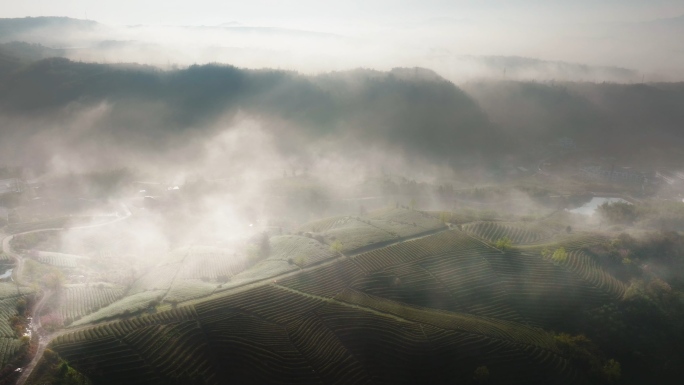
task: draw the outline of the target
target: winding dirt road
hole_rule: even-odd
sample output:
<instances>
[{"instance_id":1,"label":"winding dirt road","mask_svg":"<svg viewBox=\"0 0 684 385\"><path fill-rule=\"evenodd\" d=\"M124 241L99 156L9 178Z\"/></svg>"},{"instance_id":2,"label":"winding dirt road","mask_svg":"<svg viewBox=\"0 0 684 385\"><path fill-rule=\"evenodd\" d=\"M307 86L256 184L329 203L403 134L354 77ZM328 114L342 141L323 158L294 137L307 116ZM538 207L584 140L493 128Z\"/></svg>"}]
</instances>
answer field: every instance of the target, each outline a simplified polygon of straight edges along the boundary
<instances>
[{"instance_id":1,"label":"winding dirt road","mask_svg":"<svg viewBox=\"0 0 684 385\"><path fill-rule=\"evenodd\" d=\"M31 311L33 317L31 336L39 339L38 348L31 362L25 367L16 383L18 385L23 385L29 377L41 358L47 345L55 337L55 333L45 335L41 335L41 327L39 315L46 303L48 303L54 294L53 290L44 290L41 298L33 307ZM10 242L15 236L38 232L53 231L61 231L67 229L79 229L100 227L112 224L129 218L132 214L126 205L122 203L121 205L124 210L124 215L110 221L91 225L77 226L65 228L52 228L33 230L10 235L0 233L0 237L4 237L2 240L2 251L16 261L15 268L13 272L13 280L21 285L27 285L27 283L21 281L23 267L25 259L20 254L13 252Z\"/></svg>"}]
</instances>

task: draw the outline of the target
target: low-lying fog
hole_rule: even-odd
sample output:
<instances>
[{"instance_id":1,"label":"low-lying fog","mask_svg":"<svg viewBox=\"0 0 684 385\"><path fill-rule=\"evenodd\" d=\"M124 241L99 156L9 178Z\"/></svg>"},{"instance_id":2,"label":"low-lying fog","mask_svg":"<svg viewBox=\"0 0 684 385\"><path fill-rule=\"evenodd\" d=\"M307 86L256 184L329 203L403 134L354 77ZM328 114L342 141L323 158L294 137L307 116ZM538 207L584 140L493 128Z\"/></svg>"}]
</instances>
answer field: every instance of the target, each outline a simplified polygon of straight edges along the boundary
<instances>
[{"instance_id":1,"label":"low-lying fog","mask_svg":"<svg viewBox=\"0 0 684 385\"><path fill-rule=\"evenodd\" d=\"M435 210L457 209L452 191L503 184L511 172L533 173L555 148L549 145L568 138L584 151L593 151L591 144L610 137L605 150L613 156L629 155L639 159L675 150L681 118L677 104L653 102L655 93L664 101L679 99L684 92L678 85L666 86L641 83L683 79L684 57L674 37L684 33L684 6L663 0L660 8L626 4L615 7L595 5L575 9L567 5L527 2L515 8L507 2L410 5L380 1L361 6L338 3L324 12L312 4L287 6L266 0L258 6L236 5L225 19L201 1L173 10L160 7L155 18L141 19L111 4L111 10L81 15L74 3L58 11L45 4L47 11L72 18L0 19L0 52L32 64L0 75L0 164L23 168L22 179L40 188L26 205L60 205L56 201L82 200L103 211L122 203L136 214L127 235L165 249L200 242L226 242L275 227L291 229L308 220L339 214L352 214L392 204ZM527 192L512 189L486 206L509 214L541 216L552 206L538 205ZM475 201L461 196L461 206L479 207ZM15 4L5 14L27 14ZM649 143L644 143L644 124L649 123ZM149 10L153 3L144 1L139 8ZM627 84L596 84L604 81Z\"/></svg>"}]
</instances>

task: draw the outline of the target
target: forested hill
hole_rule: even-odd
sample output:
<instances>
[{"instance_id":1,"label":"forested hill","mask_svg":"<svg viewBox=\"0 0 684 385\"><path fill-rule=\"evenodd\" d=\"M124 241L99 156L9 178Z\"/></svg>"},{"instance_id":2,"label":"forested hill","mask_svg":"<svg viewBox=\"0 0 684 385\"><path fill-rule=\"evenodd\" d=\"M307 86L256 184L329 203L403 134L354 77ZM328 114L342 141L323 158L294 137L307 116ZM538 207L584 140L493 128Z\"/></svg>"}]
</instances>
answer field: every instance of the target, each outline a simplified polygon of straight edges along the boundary
<instances>
[{"instance_id":1,"label":"forested hill","mask_svg":"<svg viewBox=\"0 0 684 385\"><path fill-rule=\"evenodd\" d=\"M584 148L600 148L603 153L620 153L634 158L635 152L643 152L657 147L656 153L662 154L665 150L684 145L684 132L680 129L684 123L684 83L649 83L627 84L579 82L528 82L506 81L478 81L461 85L467 94L476 100L493 122L503 128L521 150L533 140L546 142L569 136Z\"/></svg>"},{"instance_id":2,"label":"forested hill","mask_svg":"<svg viewBox=\"0 0 684 385\"><path fill-rule=\"evenodd\" d=\"M52 57L62 56L64 52L63 50L49 48L38 44L31 44L23 42L14 41L0 44L0 79L11 74L24 66L39 60Z\"/></svg>"},{"instance_id":3,"label":"forested hill","mask_svg":"<svg viewBox=\"0 0 684 385\"><path fill-rule=\"evenodd\" d=\"M379 148L401 156L416 157L434 162L477 161L483 153L488 160L497 161L497 156L529 153L565 137L573 139L580 149L590 149L599 145L603 153L650 159L656 154L672 156L684 142L684 83L629 84L556 82L483 81L454 85L428 69L404 68L383 72L363 69L310 76L287 71L243 69L228 65L197 65L182 69L167 71L140 64L102 64L75 62L62 58L39 59L51 51L40 46L15 43L0 46L0 111L3 115L35 118L107 104L108 110L87 133L93 138L108 138L112 143L133 144L143 151L164 147L145 148L191 136L196 139L208 138L215 134L220 120L240 116L258 119L266 130L278 136L278 145L296 154L302 147L325 143L348 156L350 150ZM38 133L45 125L32 123L20 131L8 124L1 129L14 131L16 140Z\"/></svg>"},{"instance_id":4,"label":"forested hill","mask_svg":"<svg viewBox=\"0 0 684 385\"><path fill-rule=\"evenodd\" d=\"M457 154L494 149L504 142L479 105L459 88L431 71L422 69L397 69L387 72L360 70L312 76L277 70L248 70L226 65L201 65L173 71L163 71L144 65L115 65L74 62L60 57L35 62L6 76L0 85L0 108L5 114L33 116L57 112L68 106L95 106L106 101L112 108L107 118L101 121L98 130L115 130L117 138L124 140L127 132L159 138L191 130L193 135L209 130L217 119L236 113L256 117L284 136L298 138L294 145L307 144L301 139L314 140L335 137L343 146L361 142L367 145L395 149L410 156L418 154L433 159L450 159Z\"/></svg>"}]
</instances>

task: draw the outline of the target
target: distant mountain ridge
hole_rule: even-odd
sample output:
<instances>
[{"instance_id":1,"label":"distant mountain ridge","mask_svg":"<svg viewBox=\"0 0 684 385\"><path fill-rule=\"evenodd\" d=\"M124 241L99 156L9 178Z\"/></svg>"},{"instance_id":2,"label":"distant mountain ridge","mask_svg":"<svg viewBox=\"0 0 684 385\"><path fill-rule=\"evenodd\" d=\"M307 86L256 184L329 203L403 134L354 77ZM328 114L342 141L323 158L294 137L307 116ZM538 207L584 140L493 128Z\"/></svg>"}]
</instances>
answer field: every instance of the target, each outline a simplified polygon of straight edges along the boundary
<instances>
[{"instance_id":1,"label":"distant mountain ridge","mask_svg":"<svg viewBox=\"0 0 684 385\"><path fill-rule=\"evenodd\" d=\"M137 64L99 64L75 62L62 58L50 58L27 64L8 62L16 68L0 79L0 112L12 115L43 115L71 106L89 107L108 102L112 111L88 135L103 134L123 143L142 136L148 139L131 142L133 146L158 146L153 138L176 140L191 130L196 135L212 135L212 124L222 116L240 113L260 117L274 134L287 133L278 142L284 150L296 153L302 144L341 139L338 149L362 150L378 146L398 155L443 161L469 158L478 153L500 155L526 152L541 142L569 136L580 145L590 147L599 141L609 143L607 150L645 149L655 145L669 147L684 144L680 128L684 118L684 87L683 83L635 85L558 82L482 81L456 86L433 71L422 68L396 68L386 72L366 69L333 72L312 76L277 70L252 70L223 65L205 65L170 71ZM52 51L40 47L17 44L21 48L38 56ZM151 120L149 108L158 109Z\"/></svg>"},{"instance_id":2,"label":"distant mountain ridge","mask_svg":"<svg viewBox=\"0 0 684 385\"><path fill-rule=\"evenodd\" d=\"M397 69L387 72L360 70L311 76L276 70L251 70L222 65L193 66L177 71L161 71L153 67L137 65L111 65L73 62L62 58L40 60L13 73L0 82L0 113L15 115L41 115L57 113L68 106L90 108L106 102L111 109L93 129L81 135L80 139L109 137L112 141L137 147L142 151L165 151L164 142L174 142L191 133L197 138L215 135L215 120L238 113L259 117L269 131L278 136L278 145L286 152L295 154L301 152L301 146L317 143L338 143L329 151L368 151L374 146L401 155L448 161L496 148L503 139L476 102L455 85L426 69ZM28 137L39 133L41 129L37 127L21 131ZM152 119L150 107L158 110Z\"/></svg>"},{"instance_id":3,"label":"distant mountain ridge","mask_svg":"<svg viewBox=\"0 0 684 385\"><path fill-rule=\"evenodd\" d=\"M0 43L0 79L14 71L19 69L33 62L47 58L63 56L65 51L48 48L38 44L32 44L14 41L16 42Z\"/></svg>"},{"instance_id":4,"label":"distant mountain ridge","mask_svg":"<svg viewBox=\"0 0 684 385\"><path fill-rule=\"evenodd\" d=\"M82 29L92 28L100 24L94 21L77 19L66 17L27 17L23 18L0 18L0 41L5 42L15 40L15 36L28 32L44 28Z\"/></svg>"},{"instance_id":5,"label":"distant mountain ridge","mask_svg":"<svg viewBox=\"0 0 684 385\"><path fill-rule=\"evenodd\" d=\"M640 79L639 72L631 69L614 66L595 66L578 63L573 63L561 61L553 61L517 56L471 56L461 55L456 57L460 60L475 62L488 68L494 72L498 72L502 78L508 78L515 79L524 78L526 72L531 72L536 71L542 79L551 79L555 77L558 80L577 80L581 81L587 78L599 78L603 75L610 81L614 81L620 79L624 81L634 81ZM569 78L569 74L573 74L575 79Z\"/></svg>"},{"instance_id":6,"label":"distant mountain ridge","mask_svg":"<svg viewBox=\"0 0 684 385\"><path fill-rule=\"evenodd\" d=\"M0 42L22 41L57 48L79 47L76 49L54 54L76 60L103 62L122 61L140 61L150 64L161 66L176 62L182 64L221 62L239 65L266 56L279 58L283 53L280 45L274 47L268 44L274 39L290 40L294 46L303 44L300 39L305 39L309 45L322 44L326 46L340 45L339 50L347 49L357 43L358 39L326 32L275 27L246 25L233 22L214 26L170 26L156 27L141 25L114 28L94 21L57 17L39 17L35 18L0 19ZM452 81L460 82L465 78L486 78L524 80L596 81L631 82L640 80L643 75L639 71L615 66L600 66L560 61L552 61L512 55L503 56L489 55L466 55L453 53L446 49L429 48L417 57L420 66L433 68ZM173 41L163 43L147 35L146 31L159 27L168 35L187 34L197 40L197 45L204 49L195 50L193 56L186 52L179 52ZM220 39L211 39L225 43L208 42L203 46L204 38L216 35L222 34ZM283 61L290 60L291 54L284 52Z\"/></svg>"}]
</instances>

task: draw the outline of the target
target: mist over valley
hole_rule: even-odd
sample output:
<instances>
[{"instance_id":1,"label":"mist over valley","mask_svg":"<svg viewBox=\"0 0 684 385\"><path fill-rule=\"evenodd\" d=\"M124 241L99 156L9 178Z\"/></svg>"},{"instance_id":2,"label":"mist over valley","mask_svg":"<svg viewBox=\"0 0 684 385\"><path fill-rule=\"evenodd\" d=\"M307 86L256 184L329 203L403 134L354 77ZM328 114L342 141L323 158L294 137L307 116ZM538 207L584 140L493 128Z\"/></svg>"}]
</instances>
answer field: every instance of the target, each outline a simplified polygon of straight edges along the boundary
<instances>
[{"instance_id":1,"label":"mist over valley","mask_svg":"<svg viewBox=\"0 0 684 385\"><path fill-rule=\"evenodd\" d=\"M111 4L111 11L90 10L96 21L75 13L76 2L47 17L14 7L0 14L0 67L0 384L262 384L266 383L607 384L679 383L682 375L684 326L684 89L681 51L677 46L684 8L664 0L658 6L589 4L497 5L429 2L423 6L373 1L361 8L339 3L325 9L300 1L288 8L265 0L264 11L242 3L218 22L220 5L212 4L216 15L182 4L145 20Z\"/></svg>"}]
</instances>

